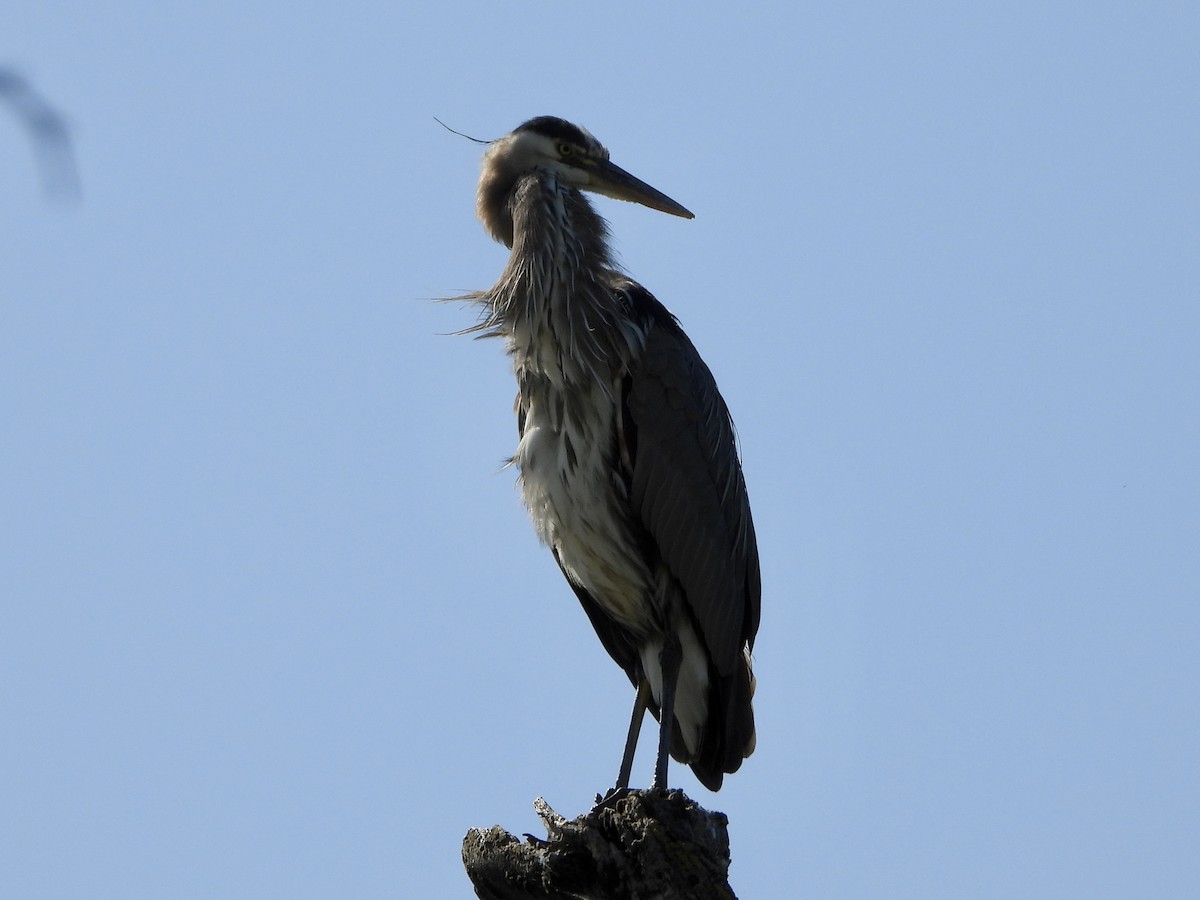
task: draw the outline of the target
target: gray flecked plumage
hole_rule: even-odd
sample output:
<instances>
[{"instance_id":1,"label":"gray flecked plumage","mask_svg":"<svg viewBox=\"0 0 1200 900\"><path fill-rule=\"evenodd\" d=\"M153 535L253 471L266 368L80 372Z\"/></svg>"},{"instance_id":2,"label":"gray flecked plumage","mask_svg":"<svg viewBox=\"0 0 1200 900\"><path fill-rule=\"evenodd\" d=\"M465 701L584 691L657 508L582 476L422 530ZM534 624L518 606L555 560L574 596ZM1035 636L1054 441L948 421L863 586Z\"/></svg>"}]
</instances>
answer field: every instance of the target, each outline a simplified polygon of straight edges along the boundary
<instances>
[{"instance_id":1,"label":"gray flecked plumage","mask_svg":"<svg viewBox=\"0 0 1200 900\"><path fill-rule=\"evenodd\" d=\"M519 468L521 492L540 538L549 546L608 652L638 688L648 687L652 713L667 711L655 781L666 780L665 751L691 765L701 782L714 791L754 748L750 653L759 622L761 585L753 524L730 416L712 375L674 318L650 293L624 275L612 261L606 224L581 191L589 190L690 218L689 211L612 164L607 150L586 131L552 116L528 121L486 151L476 209L488 233L512 249L506 268L492 289L468 296L484 307L478 332L504 338L517 377L519 442L512 460ZM627 781L635 729L618 779Z\"/></svg>"}]
</instances>

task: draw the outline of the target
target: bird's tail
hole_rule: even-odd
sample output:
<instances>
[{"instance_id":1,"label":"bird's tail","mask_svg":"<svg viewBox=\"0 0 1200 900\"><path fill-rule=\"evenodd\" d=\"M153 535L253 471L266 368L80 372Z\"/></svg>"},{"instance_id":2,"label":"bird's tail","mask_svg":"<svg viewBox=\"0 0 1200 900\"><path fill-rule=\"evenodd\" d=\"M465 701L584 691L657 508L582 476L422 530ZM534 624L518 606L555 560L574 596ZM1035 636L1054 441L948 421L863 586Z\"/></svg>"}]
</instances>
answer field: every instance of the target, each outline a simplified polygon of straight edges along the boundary
<instances>
[{"instance_id":1,"label":"bird's tail","mask_svg":"<svg viewBox=\"0 0 1200 900\"><path fill-rule=\"evenodd\" d=\"M672 734L672 755L677 761L689 764L697 778L705 787L714 792L721 788L725 774L736 772L745 758L755 750L756 739L752 701L756 684L747 652L741 656L732 673L722 676L710 665L709 707L696 752L688 751L677 721Z\"/></svg>"}]
</instances>

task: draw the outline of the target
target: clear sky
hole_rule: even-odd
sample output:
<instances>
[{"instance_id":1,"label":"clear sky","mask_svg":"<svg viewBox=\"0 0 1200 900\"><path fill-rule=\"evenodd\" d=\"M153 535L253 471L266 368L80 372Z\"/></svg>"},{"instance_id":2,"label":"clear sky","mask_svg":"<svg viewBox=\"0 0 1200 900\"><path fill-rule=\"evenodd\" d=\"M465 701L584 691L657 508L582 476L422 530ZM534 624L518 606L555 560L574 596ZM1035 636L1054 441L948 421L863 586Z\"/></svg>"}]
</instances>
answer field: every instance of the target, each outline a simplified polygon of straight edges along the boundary
<instances>
[{"instance_id":1,"label":"clear sky","mask_svg":"<svg viewBox=\"0 0 1200 900\"><path fill-rule=\"evenodd\" d=\"M540 833L534 797L573 817L615 778L632 694L530 527L503 461L515 448L514 385L501 345L449 334L476 321L473 310L430 300L492 284L506 259L472 216L480 149L432 120L490 139L541 113L587 126L619 163L696 212L694 222L599 198L625 267L677 314L715 373L738 425L763 560L763 615L756 651L758 750L716 796L676 765L673 782L730 819L733 885L744 898L1180 898L1200 896L1200 13L1194 2L724 4L578 3L13 3L5 4L0 55L70 119L83 191L76 205L44 197L26 131L0 108L0 889L3 897L470 897L459 842L471 825ZM644 740L634 781L650 782L652 741Z\"/></svg>"}]
</instances>

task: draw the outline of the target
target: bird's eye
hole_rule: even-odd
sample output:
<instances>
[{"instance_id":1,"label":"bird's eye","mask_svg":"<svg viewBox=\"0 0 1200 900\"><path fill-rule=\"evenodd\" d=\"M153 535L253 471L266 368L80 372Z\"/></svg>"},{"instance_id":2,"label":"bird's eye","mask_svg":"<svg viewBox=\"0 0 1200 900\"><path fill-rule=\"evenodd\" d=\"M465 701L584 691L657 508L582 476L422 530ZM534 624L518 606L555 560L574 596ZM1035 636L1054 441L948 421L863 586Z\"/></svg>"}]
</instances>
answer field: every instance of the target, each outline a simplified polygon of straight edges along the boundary
<instances>
[{"instance_id":1,"label":"bird's eye","mask_svg":"<svg viewBox=\"0 0 1200 900\"><path fill-rule=\"evenodd\" d=\"M561 143L558 148L561 157L567 157L571 156L573 152L573 147L568 143Z\"/></svg>"}]
</instances>

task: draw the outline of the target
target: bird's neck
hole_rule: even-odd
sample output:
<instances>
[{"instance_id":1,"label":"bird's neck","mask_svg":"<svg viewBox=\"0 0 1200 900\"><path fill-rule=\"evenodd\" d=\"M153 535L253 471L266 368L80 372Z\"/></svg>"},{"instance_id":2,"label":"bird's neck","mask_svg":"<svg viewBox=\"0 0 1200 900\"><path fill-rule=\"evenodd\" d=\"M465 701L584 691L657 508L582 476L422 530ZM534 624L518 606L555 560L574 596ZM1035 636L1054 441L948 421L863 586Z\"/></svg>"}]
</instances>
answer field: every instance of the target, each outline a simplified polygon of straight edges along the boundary
<instances>
[{"instance_id":1,"label":"bird's neck","mask_svg":"<svg viewBox=\"0 0 1200 900\"><path fill-rule=\"evenodd\" d=\"M518 178L506 203L514 236L509 262L499 282L488 292L495 329L507 336L517 369L558 382L608 383L613 375L624 368L641 339L623 315L613 289L619 275L613 267L607 243L607 226L577 189L559 183L552 173L539 172Z\"/></svg>"}]
</instances>

